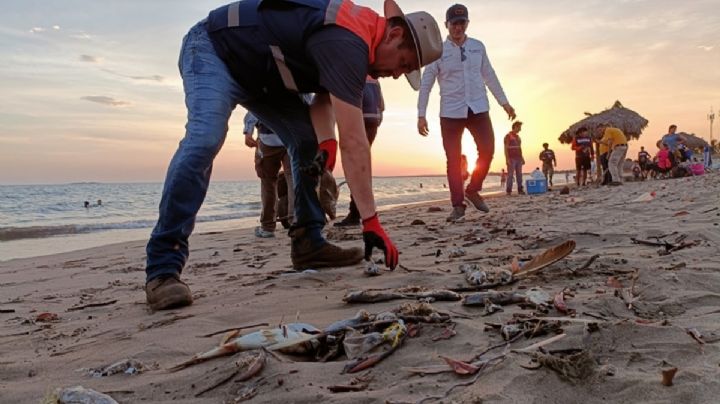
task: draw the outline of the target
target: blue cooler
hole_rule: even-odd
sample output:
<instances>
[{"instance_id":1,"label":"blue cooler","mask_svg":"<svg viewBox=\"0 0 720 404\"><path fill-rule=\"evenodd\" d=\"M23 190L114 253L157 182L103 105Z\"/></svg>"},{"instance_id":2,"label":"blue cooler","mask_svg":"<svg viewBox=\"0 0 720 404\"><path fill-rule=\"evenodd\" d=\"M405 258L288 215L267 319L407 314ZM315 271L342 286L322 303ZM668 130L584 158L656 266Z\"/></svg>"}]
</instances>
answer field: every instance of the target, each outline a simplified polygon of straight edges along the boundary
<instances>
[{"instance_id":1,"label":"blue cooler","mask_svg":"<svg viewBox=\"0 0 720 404\"><path fill-rule=\"evenodd\" d=\"M547 192L547 179L531 179L526 181L526 190L527 194L541 194Z\"/></svg>"}]
</instances>

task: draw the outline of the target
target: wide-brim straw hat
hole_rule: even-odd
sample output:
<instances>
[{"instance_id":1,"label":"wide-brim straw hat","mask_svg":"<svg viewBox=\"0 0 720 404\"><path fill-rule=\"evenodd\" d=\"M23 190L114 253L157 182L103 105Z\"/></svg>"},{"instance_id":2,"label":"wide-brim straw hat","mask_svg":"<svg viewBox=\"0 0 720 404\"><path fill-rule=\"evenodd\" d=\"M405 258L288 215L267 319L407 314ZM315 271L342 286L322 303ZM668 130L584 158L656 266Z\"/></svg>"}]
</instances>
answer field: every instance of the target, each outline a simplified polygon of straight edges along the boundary
<instances>
[{"instance_id":1,"label":"wide-brim straw hat","mask_svg":"<svg viewBox=\"0 0 720 404\"><path fill-rule=\"evenodd\" d=\"M443 49L442 38L438 25L434 18L429 13L422 11L405 14L394 0L385 0L384 5L384 12L385 18L398 17L403 17L408 24L415 46L420 67L425 66L440 58ZM420 87L421 75L421 71L419 67L418 69L410 72L405 75L412 88L417 91Z\"/></svg>"}]
</instances>

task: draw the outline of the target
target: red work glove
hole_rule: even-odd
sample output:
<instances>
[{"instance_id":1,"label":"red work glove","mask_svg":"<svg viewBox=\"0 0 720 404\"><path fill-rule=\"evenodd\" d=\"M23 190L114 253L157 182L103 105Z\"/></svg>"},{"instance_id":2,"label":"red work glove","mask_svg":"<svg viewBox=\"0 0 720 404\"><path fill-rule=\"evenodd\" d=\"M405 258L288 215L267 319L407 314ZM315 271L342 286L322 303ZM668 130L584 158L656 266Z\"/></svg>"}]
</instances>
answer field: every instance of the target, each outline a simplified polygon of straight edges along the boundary
<instances>
[{"instance_id":1,"label":"red work glove","mask_svg":"<svg viewBox=\"0 0 720 404\"><path fill-rule=\"evenodd\" d=\"M371 259L372 253L372 249L375 247L379 248L385 252L385 263L392 271L398 264L399 258L397 249L385 232L378 219L377 212L372 217L363 220L363 239L365 246L365 259L367 260Z\"/></svg>"},{"instance_id":2,"label":"red work glove","mask_svg":"<svg viewBox=\"0 0 720 404\"><path fill-rule=\"evenodd\" d=\"M337 141L334 139L329 139L320 143L318 152L319 156L324 154L325 169L333 171L336 163L337 145Z\"/></svg>"}]
</instances>

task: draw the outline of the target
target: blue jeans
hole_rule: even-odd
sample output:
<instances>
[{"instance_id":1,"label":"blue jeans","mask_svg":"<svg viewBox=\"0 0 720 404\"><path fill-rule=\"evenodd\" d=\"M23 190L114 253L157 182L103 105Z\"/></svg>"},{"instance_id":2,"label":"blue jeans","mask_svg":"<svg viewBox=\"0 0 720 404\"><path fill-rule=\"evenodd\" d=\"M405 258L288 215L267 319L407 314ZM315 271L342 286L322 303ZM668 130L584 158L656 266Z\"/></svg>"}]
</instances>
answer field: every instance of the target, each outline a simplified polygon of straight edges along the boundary
<instances>
[{"instance_id":1,"label":"blue jeans","mask_svg":"<svg viewBox=\"0 0 720 404\"><path fill-rule=\"evenodd\" d=\"M450 118L440 117L442 139L447 161L447 175L449 188L451 195L451 202L453 207L464 206L463 173L461 159L461 141L463 133L466 128L470 131L475 143L478 155L475 166L466 189L469 192L479 192L487 175L494 153L494 133L488 111L475 114L469 109L467 118Z\"/></svg>"},{"instance_id":2,"label":"blue jeans","mask_svg":"<svg viewBox=\"0 0 720 404\"><path fill-rule=\"evenodd\" d=\"M326 242L320 233L326 222L316 194L317 178L301 174L300 168L311 163L317 151L317 141L307 106L298 95L288 92L269 94L261 93L252 93L239 86L224 63L217 55L207 33L205 21L201 21L190 30L183 40L179 63L188 114L185 136L170 162L159 207L159 218L146 247L147 255L146 275L148 281L162 275L176 275L181 273L189 254L188 239L194 228L197 213L203 202L207 192L214 159L224 143L227 134L230 115L239 103L280 136L290 155L294 182L296 227L307 227L306 235L315 244L319 246Z\"/></svg>"},{"instance_id":3,"label":"blue jeans","mask_svg":"<svg viewBox=\"0 0 720 404\"><path fill-rule=\"evenodd\" d=\"M506 192L511 193L513 186L513 179L517 180L518 187L518 191L523 191L522 170L523 162L521 158L509 158L507 161L507 168L508 176L506 188Z\"/></svg>"}]
</instances>

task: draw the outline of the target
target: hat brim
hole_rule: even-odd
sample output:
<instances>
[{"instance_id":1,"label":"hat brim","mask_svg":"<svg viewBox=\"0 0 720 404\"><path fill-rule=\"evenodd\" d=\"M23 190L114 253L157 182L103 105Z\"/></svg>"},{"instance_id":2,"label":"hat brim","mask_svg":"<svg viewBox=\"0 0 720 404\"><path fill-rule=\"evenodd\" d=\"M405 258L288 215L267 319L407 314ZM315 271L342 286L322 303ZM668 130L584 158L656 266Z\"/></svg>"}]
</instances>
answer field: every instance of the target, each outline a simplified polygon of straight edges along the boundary
<instances>
[{"instance_id":1,"label":"hat brim","mask_svg":"<svg viewBox=\"0 0 720 404\"><path fill-rule=\"evenodd\" d=\"M406 22L409 28L415 47L418 64L419 66L422 61L419 48L418 39L411 22L407 19L397 3L393 0L384 0L384 16L388 19L394 17L402 17ZM405 74L408 81L412 88L416 91L418 91L420 87L421 76L420 69L418 69Z\"/></svg>"}]
</instances>

